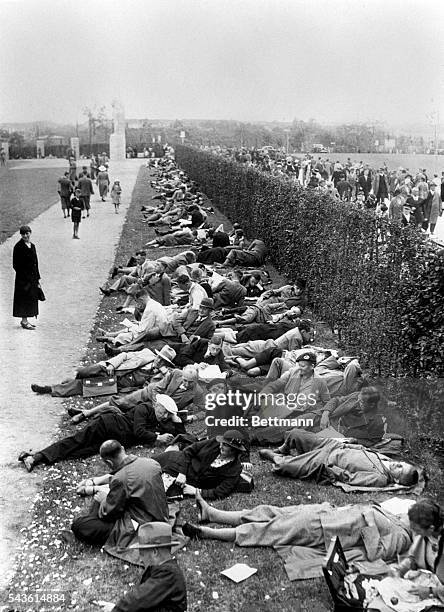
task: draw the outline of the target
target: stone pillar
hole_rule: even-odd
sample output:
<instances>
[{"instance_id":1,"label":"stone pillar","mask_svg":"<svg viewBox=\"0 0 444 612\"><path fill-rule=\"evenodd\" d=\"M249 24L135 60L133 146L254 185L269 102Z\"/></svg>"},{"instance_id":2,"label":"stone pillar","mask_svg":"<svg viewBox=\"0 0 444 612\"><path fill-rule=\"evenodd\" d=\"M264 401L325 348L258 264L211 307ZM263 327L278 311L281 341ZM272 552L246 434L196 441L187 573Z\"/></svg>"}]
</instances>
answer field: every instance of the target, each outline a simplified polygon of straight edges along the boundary
<instances>
[{"instance_id":1,"label":"stone pillar","mask_svg":"<svg viewBox=\"0 0 444 612\"><path fill-rule=\"evenodd\" d=\"M5 161L8 161L9 159L9 142L7 141L0 141L0 149L4 149L3 150L5 157Z\"/></svg>"},{"instance_id":2,"label":"stone pillar","mask_svg":"<svg viewBox=\"0 0 444 612\"><path fill-rule=\"evenodd\" d=\"M114 130L110 137L110 161L115 161L126 160L126 150L125 119L124 107L118 100L114 100L113 105L113 116Z\"/></svg>"},{"instance_id":3,"label":"stone pillar","mask_svg":"<svg viewBox=\"0 0 444 612\"><path fill-rule=\"evenodd\" d=\"M79 160L80 156L80 147L79 138L77 137L71 137L70 140L70 146L73 152L74 152L74 156L76 160Z\"/></svg>"},{"instance_id":4,"label":"stone pillar","mask_svg":"<svg viewBox=\"0 0 444 612\"><path fill-rule=\"evenodd\" d=\"M45 156L45 141L42 139L37 139L36 142L36 155L38 159L40 158L44 158Z\"/></svg>"}]
</instances>

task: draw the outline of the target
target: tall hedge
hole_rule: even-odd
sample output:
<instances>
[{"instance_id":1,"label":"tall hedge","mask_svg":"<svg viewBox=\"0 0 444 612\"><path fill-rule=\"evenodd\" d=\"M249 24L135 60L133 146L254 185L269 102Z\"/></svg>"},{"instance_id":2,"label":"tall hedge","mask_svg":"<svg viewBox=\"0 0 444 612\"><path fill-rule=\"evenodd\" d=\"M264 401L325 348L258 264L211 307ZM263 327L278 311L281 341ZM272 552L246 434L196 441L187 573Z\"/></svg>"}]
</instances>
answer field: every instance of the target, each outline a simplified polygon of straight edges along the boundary
<instances>
[{"instance_id":1,"label":"tall hedge","mask_svg":"<svg viewBox=\"0 0 444 612\"><path fill-rule=\"evenodd\" d=\"M405 376L442 375L444 371L444 251L429 241L416 229L390 225L386 242L378 240L379 221L372 212L362 210L353 204L335 202L329 196L296 187L286 179L272 176L215 155L184 146L176 146L176 159L179 165L202 189L219 209L233 221L239 222L250 237L259 237L267 243L272 264L290 279L303 278L307 281L311 305L316 315L338 331L340 342L347 350L359 354L365 365L375 374L382 376Z\"/></svg>"}]
</instances>

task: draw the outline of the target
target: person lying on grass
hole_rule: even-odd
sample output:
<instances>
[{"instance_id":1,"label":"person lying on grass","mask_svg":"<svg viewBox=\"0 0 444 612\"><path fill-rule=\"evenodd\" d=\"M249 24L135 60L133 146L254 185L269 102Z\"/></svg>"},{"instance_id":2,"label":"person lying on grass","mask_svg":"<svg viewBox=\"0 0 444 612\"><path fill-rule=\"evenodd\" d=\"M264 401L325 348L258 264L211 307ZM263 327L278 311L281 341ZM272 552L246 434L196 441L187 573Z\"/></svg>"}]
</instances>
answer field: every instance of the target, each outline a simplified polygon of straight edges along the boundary
<instances>
[{"instance_id":1,"label":"person lying on grass","mask_svg":"<svg viewBox=\"0 0 444 612\"><path fill-rule=\"evenodd\" d=\"M193 420L188 418L188 411L194 405L199 407L203 400L203 392L198 384L198 365L187 365L181 370L177 368L167 370L161 377L157 377L141 389L119 395L113 395L108 400L89 409L82 409L79 414L82 418L75 418L75 422L101 415L105 415L110 411L117 411L125 415L140 406L154 404L158 396L167 396L172 399L177 409L177 414L184 422Z\"/></svg>"},{"instance_id":2,"label":"person lying on grass","mask_svg":"<svg viewBox=\"0 0 444 612\"><path fill-rule=\"evenodd\" d=\"M395 461L378 452L368 450L363 446L338 439L326 438L321 438L312 433L295 428L287 436L283 445L276 450L264 449L259 451L260 457L271 460L275 465L274 471L277 475L300 479L319 479L329 482L341 482L360 487L385 487L392 484L397 484L407 487L415 485L419 479L418 469L408 463L401 461Z\"/></svg>"},{"instance_id":3,"label":"person lying on grass","mask_svg":"<svg viewBox=\"0 0 444 612\"><path fill-rule=\"evenodd\" d=\"M213 528L202 524L184 523L182 530L185 535L194 539L211 539L229 542L235 542L236 546L248 547L267 546L265 547L296 546L315 548L326 551L333 536L339 537L344 550L363 547L368 560L382 559L388 561L395 559L397 555L407 551L411 543L411 535L407 521L399 518L384 510L377 504L350 505L342 507L334 507L327 502L320 504L301 505L279 507L265 504L249 509L234 511L219 510L207 503L197 490L196 495L200 523L208 522L228 525L222 528Z\"/></svg>"},{"instance_id":4,"label":"person lying on grass","mask_svg":"<svg viewBox=\"0 0 444 612\"><path fill-rule=\"evenodd\" d=\"M199 306L197 313L197 317L188 323L177 318L175 320L173 313L169 322L166 326L151 328L142 333L132 341L119 347L114 345L105 344L105 351L107 355L111 356L119 354L121 352L132 352L141 350L145 347L149 348L153 346L157 348L166 344L177 343L189 344L194 339L198 339L202 338L209 339L215 333L215 325L213 320L214 304L212 298L204 297Z\"/></svg>"},{"instance_id":5,"label":"person lying on grass","mask_svg":"<svg viewBox=\"0 0 444 612\"><path fill-rule=\"evenodd\" d=\"M118 355L96 363L81 367L77 371L75 378L64 379L61 383L50 385L31 384L31 390L39 394L50 394L54 397L70 397L83 394L83 380L107 376L116 378L118 391L132 387L140 388L155 380L161 380L171 367L175 367L176 352L171 347L165 346L159 351L154 352L149 349L144 349L138 352L130 353L123 352Z\"/></svg>"},{"instance_id":6,"label":"person lying on grass","mask_svg":"<svg viewBox=\"0 0 444 612\"><path fill-rule=\"evenodd\" d=\"M168 445L176 435L186 432L182 421L178 416L177 406L173 399L166 395L158 394L152 403L145 402L137 405L124 414L119 409L110 407L107 411L100 414L90 423L81 430L70 436L66 437L35 453L23 451L17 459L23 463L29 473L39 464L52 464L65 459L90 457L98 452L102 443L109 439L114 439L127 447L142 444L149 446L160 445Z\"/></svg>"},{"instance_id":7,"label":"person lying on grass","mask_svg":"<svg viewBox=\"0 0 444 612\"><path fill-rule=\"evenodd\" d=\"M209 500L225 498L235 491L240 483L243 466L242 462L248 462L249 458L247 449L248 439L239 430L228 430L221 436L196 442L182 450L168 450L152 457L161 465L168 497L172 486L176 490L177 486L184 494L191 495L196 494L196 487L204 498Z\"/></svg>"}]
</instances>

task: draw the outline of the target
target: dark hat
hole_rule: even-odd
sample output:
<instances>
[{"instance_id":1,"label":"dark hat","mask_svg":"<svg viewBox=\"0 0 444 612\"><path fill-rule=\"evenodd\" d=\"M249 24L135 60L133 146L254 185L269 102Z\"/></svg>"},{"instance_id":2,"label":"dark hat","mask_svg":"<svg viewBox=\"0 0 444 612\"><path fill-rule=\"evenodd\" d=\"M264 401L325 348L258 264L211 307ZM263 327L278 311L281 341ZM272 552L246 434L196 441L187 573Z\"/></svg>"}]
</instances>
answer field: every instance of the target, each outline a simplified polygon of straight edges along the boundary
<instances>
[{"instance_id":1,"label":"dark hat","mask_svg":"<svg viewBox=\"0 0 444 612\"><path fill-rule=\"evenodd\" d=\"M158 522L150 522L144 524L139 527L137 535L138 541L126 548L129 549L148 549L166 547L171 547L180 543L172 540L172 528L168 523Z\"/></svg>"},{"instance_id":2,"label":"dark hat","mask_svg":"<svg viewBox=\"0 0 444 612\"><path fill-rule=\"evenodd\" d=\"M313 363L311 364L315 365L316 363L316 355L312 352L302 352L296 359L297 362L301 361Z\"/></svg>"},{"instance_id":3,"label":"dark hat","mask_svg":"<svg viewBox=\"0 0 444 612\"><path fill-rule=\"evenodd\" d=\"M208 308L214 310L214 300L211 298L203 298L200 304L201 307Z\"/></svg>"},{"instance_id":4,"label":"dark hat","mask_svg":"<svg viewBox=\"0 0 444 612\"><path fill-rule=\"evenodd\" d=\"M226 444L239 451L246 451L245 445L245 441L240 431L236 430L228 430L221 436L216 436L216 440L220 443L220 442L224 442Z\"/></svg>"}]
</instances>

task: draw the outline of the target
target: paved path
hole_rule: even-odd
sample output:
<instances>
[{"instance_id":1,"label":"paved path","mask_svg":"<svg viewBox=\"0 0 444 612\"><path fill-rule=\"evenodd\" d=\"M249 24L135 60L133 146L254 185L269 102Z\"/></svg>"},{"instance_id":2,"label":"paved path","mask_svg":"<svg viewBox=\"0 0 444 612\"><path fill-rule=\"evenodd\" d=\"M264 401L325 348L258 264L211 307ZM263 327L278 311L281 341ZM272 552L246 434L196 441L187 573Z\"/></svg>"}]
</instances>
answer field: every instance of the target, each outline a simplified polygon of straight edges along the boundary
<instances>
[{"instance_id":1,"label":"paved path","mask_svg":"<svg viewBox=\"0 0 444 612\"><path fill-rule=\"evenodd\" d=\"M106 279L113 260L141 160L127 160L110 165L110 177L120 179L122 188L122 203L119 216L115 214L110 199L103 203L96 193L91 200L91 216L80 223L80 240L72 240L72 221L63 218L60 204L53 206L30 223L33 231L32 240L36 245L42 282L47 301L41 304L36 331L22 330L17 319L11 317L14 280L12 265L12 248L20 237L17 233L0 246L0 330L2 342L0 352L2 368L0 398L0 555L0 587L4 586L13 565L14 553L18 545L18 530L28 518L30 503L38 489L40 478L37 472L28 475L16 459L20 449L41 449L55 437L62 412L60 399L35 394L29 389L32 382L56 382L70 375L82 357L101 296L98 286Z\"/></svg>"}]
</instances>

